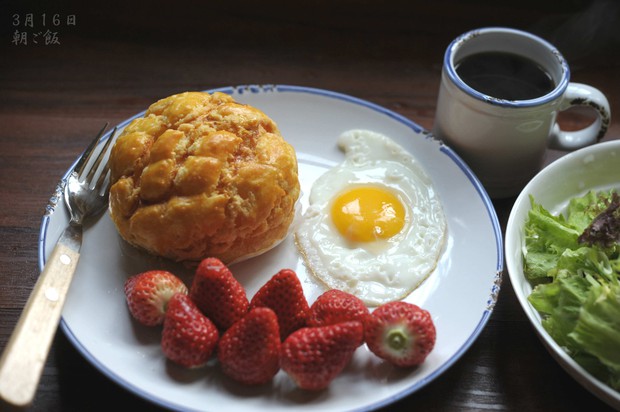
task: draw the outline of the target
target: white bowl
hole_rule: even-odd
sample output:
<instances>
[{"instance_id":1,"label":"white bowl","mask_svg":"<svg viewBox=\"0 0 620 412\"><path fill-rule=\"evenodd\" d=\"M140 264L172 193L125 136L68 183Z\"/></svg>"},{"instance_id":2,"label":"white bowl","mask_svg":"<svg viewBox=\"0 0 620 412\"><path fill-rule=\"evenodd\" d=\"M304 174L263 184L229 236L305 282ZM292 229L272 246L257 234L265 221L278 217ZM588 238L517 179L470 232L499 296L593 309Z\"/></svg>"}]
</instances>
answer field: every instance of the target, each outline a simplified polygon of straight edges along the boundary
<instances>
[{"instance_id":1,"label":"white bowl","mask_svg":"<svg viewBox=\"0 0 620 412\"><path fill-rule=\"evenodd\" d=\"M589 190L598 190L620 188L620 140L614 140L593 145L568 154L552 163L541 171L530 181L517 198L509 217L505 238L505 251L506 265L513 288L522 307L540 338L551 354L568 373L587 389L614 408L620 409L620 393L598 380L579 365L555 342L542 326L540 315L527 299L532 290L532 286L524 276L522 254L524 243L523 229L527 214L531 207L529 195L554 215L563 212L571 198L585 194Z\"/></svg>"}]
</instances>

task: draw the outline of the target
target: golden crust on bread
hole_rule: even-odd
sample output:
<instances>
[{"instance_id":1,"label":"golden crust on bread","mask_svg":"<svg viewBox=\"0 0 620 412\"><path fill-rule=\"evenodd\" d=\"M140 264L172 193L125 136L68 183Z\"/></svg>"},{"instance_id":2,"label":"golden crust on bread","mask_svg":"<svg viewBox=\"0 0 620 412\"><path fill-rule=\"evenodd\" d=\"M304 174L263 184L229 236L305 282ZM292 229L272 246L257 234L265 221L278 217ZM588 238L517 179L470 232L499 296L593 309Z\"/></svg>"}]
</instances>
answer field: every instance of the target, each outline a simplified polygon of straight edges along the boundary
<instances>
[{"instance_id":1,"label":"golden crust on bread","mask_svg":"<svg viewBox=\"0 0 620 412\"><path fill-rule=\"evenodd\" d=\"M151 105L143 117L133 120L118 138L111 152L109 163L113 182L110 192L110 215L120 234L127 242L155 254L178 261L198 261L208 256L217 257L229 263L267 250L286 236L295 212L295 205L300 192L295 151L284 139L272 119L256 108L235 102L231 96L221 93L187 92L164 98Z\"/></svg>"}]
</instances>

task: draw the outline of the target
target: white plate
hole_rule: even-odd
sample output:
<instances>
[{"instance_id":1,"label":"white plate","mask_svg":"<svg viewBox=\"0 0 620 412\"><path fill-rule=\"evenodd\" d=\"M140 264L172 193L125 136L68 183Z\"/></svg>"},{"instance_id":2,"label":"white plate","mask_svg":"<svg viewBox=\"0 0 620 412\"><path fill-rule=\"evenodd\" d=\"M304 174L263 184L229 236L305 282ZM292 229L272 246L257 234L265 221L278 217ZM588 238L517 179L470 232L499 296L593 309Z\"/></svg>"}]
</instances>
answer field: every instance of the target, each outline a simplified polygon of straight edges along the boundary
<instances>
[{"instance_id":1,"label":"white plate","mask_svg":"<svg viewBox=\"0 0 620 412\"><path fill-rule=\"evenodd\" d=\"M305 209L311 185L320 174L344 158L334 141L342 132L355 128L369 129L390 136L418 158L432 178L444 205L448 221L448 239L446 249L435 271L422 286L405 299L430 310L435 322L438 336L435 349L420 368L399 370L381 362L363 346L356 352L353 362L324 392L310 393L296 389L284 372L278 373L272 385L259 388L249 388L232 383L220 374L215 364L201 370L183 370L165 361L159 346L159 329L143 327L130 320L121 286L127 276L146 269L167 268L174 270L187 281L192 276L178 267L140 253L121 242L107 214L85 231L82 254L63 314L61 325L67 336L81 353L104 374L129 390L159 405L173 409L210 411L283 410L370 410L389 404L418 390L444 372L470 347L485 325L495 304L499 290L503 265L502 235L493 207L485 191L470 170L451 149L430 137L422 128L396 113L363 100L324 90L279 85L231 87L217 90L232 94L238 101L256 106L276 121L283 135L295 148L298 154L300 179L303 192L302 205ZM324 290L306 271L290 237L263 256L233 266L232 270L252 296L261 285L281 268L288 267L297 271L310 304ZM62 229L68 223L68 215L60 197L61 181L43 219L40 237L40 263L42 267ZM119 125L124 127L132 118Z\"/></svg>"},{"instance_id":2,"label":"white plate","mask_svg":"<svg viewBox=\"0 0 620 412\"><path fill-rule=\"evenodd\" d=\"M588 390L615 408L620 409L620 394L595 378L574 361L551 337L542 326L540 315L527 299L533 289L523 273L522 251L524 244L523 228L531 206L529 196L532 195L537 202L555 215L564 212L571 198L584 195L588 190L620 189L620 139L594 145L568 154L552 163L536 175L526 186L518 197L510 214L507 226L505 242L506 264L511 282L520 303L538 335L551 354L568 373Z\"/></svg>"}]
</instances>

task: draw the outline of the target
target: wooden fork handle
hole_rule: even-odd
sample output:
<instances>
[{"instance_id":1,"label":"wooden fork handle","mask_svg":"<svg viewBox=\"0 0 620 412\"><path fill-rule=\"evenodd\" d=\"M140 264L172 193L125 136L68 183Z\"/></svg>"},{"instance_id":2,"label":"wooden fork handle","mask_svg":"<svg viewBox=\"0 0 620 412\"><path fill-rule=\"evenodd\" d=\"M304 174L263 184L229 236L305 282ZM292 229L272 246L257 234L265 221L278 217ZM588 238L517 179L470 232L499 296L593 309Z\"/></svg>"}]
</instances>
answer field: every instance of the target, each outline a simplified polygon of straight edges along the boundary
<instances>
[{"instance_id":1,"label":"wooden fork handle","mask_svg":"<svg viewBox=\"0 0 620 412\"><path fill-rule=\"evenodd\" d=\"M65 299L79 259L79 245L75 251L75 244L60 241L54 249L37 281L0 360L0 397L10 404L21 407L30 404L34 397L48 353L58 325Z\"/></svg>"}]
</instances>

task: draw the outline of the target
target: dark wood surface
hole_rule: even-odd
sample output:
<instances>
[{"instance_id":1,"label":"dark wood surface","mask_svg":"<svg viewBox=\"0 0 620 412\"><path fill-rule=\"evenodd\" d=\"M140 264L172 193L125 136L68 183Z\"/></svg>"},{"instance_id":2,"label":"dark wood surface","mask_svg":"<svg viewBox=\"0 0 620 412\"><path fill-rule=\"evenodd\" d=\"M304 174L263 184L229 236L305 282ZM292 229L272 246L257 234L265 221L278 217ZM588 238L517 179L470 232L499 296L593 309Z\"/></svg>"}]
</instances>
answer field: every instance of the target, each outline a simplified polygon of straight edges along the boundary
<instances>
[{"instance_id":1,"label":"dark wood surface","mask_svg":"<svg viewBox=\"0 0 620 412\"><path fill-rule=\"evenodd\" d=\"M620 32L618 26L619 3L615 1L412 1L320 1L292 2L276 1L202 2L200 9L188 2L32 2L16 0L2 3L0 19L0 349L4 348L38 275L37 243L44 207L62 175L105 121L115 124L139 112L158 99L177 92L245 84L290 84L328 89L362 98L396 111L424 127L432 128L443 53L449 42L460 33L476 27L500 25L530 30L555 43L568 59L572 69L572 80L596 86L608 96L613 111L620 107ZM453 411L490 410L556 411L605 410L607 406L579 385L549 356L522 312L506 273L497 304L488 324L472 347L446 372L419 391L385 409ZM159 409L106 378L80 355L63 333L58 331L31 411L76 411L111 410L119 406L142 411ZM514 198L493 202L504 229ZM588 116L577 112L561 118L565 127L578 127L588 121ZM605 140L620 138L620 124L612 114L612 125ZM28 33L27 44L13 44L17 32ZM565 153L548 152L547 164ZM29 13L33 13L33 27L22 24ZM70 15L75 15L75 25L66 24Z\"/></svg>"}]
</instances>

